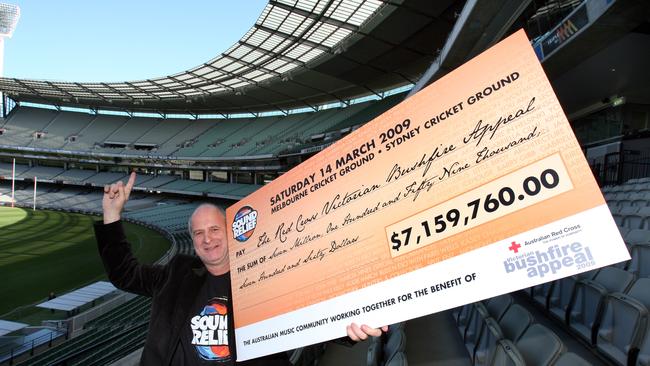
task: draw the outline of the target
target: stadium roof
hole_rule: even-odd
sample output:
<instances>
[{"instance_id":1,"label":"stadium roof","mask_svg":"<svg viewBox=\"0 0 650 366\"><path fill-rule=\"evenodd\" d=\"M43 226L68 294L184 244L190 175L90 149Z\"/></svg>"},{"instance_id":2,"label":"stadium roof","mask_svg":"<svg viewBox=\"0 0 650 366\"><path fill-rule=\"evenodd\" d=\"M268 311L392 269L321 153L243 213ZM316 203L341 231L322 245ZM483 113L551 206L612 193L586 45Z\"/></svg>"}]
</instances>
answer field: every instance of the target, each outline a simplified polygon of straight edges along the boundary
<instances>
[{"instance_id":1,"label":"stadium roof","mask_svg":"<svg viewBox=\"0 0 650 366\"><path fill-rule=\"evenodd\" d=\"M70 311L78 308L99 298L116 290L115 286L108 282L104 281L99 281L92 284L65 294L59 297L41 303L36 305L38 307L57 310Z\"/></svg>"},{"instance_id":2,"label":"stadium roof","mask_svg":"<svg viewBox=\"0 0 650 366\"><path fill-rule=\"evenodd\" d=\"M88 107L99 109L199 114L210 113L254 113L266 111L306 108L316 109L318 105L334 102L341 102L371 94L379 95L384 91L416 82L432 61L443 45L465 0L316 0L270 0L256 22L244 36L221 55L192 69L160 78L123 82L90 82L84 83L8 78L0 78L0 89L14 100L74 107Z\"/></svg>"},{"instance_id":3,"label":"stadium roof","mask_svg":"<svg viewBox=\"0 0 650 366\"><path fill-rule=\"evenodd\" d=\"M5 320L0 320L0 336L3 336L10 333L24 328L28 326L28 324L16 322Z\"/></svg>"}]
</instances>

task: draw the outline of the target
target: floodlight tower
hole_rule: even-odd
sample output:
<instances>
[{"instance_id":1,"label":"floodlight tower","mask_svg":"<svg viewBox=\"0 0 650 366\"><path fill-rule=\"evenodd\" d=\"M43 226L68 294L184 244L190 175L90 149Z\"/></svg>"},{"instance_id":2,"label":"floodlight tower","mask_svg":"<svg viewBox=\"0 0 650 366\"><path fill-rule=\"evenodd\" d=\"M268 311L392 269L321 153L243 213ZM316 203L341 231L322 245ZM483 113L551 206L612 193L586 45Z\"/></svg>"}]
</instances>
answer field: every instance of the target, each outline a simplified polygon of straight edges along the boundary
<instances>
[{"instance_id":1,"label":"floodlight tower","mask_svg":"<svg viewBox=\"0 0 650 366\"><path fill-rule=\"evenodd\" d=\"M20 17L20 8L16 5L12 4L0 3L0 77L4 75L3 73L4 67L4 44L5 38L11 38Z\"/></svg>"},{"instance_id":2,"label":"floodlight tower","mask_svg":"<svg viewBox=\"0 0 650 366\"><path fill-rule=\"evenodd\" d=\"M4 65L4 42L5 38L9 38L12 36L20 16L20 9L17 5L2 3L0 3L0 77L3 77ZM11 206L14 207L15 201L14 197L15 189L15 158L13 159L12 174ZM0 102L2 105L2 117L5 117L5 104L4 95L0 92Z\"/></svg>"}]
</instances>

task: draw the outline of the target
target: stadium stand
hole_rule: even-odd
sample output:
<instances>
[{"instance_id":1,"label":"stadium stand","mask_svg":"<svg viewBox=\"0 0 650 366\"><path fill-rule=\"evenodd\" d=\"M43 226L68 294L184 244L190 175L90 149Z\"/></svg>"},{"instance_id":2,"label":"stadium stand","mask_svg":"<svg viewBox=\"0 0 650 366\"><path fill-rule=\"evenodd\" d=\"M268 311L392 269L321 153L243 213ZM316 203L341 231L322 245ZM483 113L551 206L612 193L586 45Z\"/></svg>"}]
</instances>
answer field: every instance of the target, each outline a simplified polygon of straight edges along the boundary
<instances>
[{"instance_id":1,"label":"stadium stand","mask_svg":"<svg viewBox=\"0 0 650 366\"><path fill-rule=\"evenodd\" d=\"M84 333L47 352L30 359L27 363L31 365L48 365L64 363L72 365L104 364L97 361L115 360L129 353L143 344L147 333L142 331L136 332L132 331L145 327L148 319L151 299L143 297L137 297L124 305L86 324L86 329ZM80 351L93 345L93 350L90 354ZM125 345L130 345L131 350L115 346L121 343ZM129 338L123 339L123 333L132 334Z\"/></svg>"},{"instance_id":2,"label":"stadium stand","mask_svg":"<svg viewBox=\"0 0 650 366\"><path fill-rule=\"evenodd\" d=\"M40 147L50 149L61 149L72 139L76 139L76 133L93 120L94 116L90 114L83 113L65 114L58 113L56 117L52 121L44 130L45 133L43 137L34 141L34 147Z\"/></svg>"},{"instance_id":3,"label":"stadium stand","mask_svg":"<svg viewBox=\"0 0 650 366\"><path fill-rule=\"evenodd\" d=\"M13 170L12 164L10 163L1 163L0 161L0 177L2 177L5 179L11 179ZM25 165L16 164L15 173L16 176L19 176L29 169L29 166Z\"/></svg>"},{"instance_id":4,"label":"stadium stand","mask_svg":"<svg viewBox=\"0 0 650 366\"><path fill-rule=\"evenodd\" d=\"M181 179L177 176L163 175L139 174L136 181L135 190L144 191L149 190L153 191L177 193L188 195L193 195L232 199L239 199L259 189L260 185L236 183L208 182ZM32 180L36 176L39 181L58 182L69 184L103 188L104 185L127 179L127 174L118 172L98 172L89 170L73 169L66 170L54 167L31 167L21 164L16 164L16 180ZM0 163L0 177L11 180L12 164ZM26 196L27 198L28 192L20 192Z\"/></svg>"},{"instance_id":5,"label":"stadium stand","mask_svg":"<svg viewBox=\"0 0 650 366\"><path fill-rule=\"evenodd\" d=\"M404 98L404 94L396 94L381 100L355 104L345 108L324 110L320 112L295 114L283 117L265 117L257 118L181 120L177 119L163 120L141 117L128 117L105 115L92 115L85 113L46 110L30 107L17 107L8 115L5 132L0 137L0 147L4 144L40 148L44 150L66 150L124 156L129 155L160 157L197 157L224 158L266 156L275 156L296 146L308 146L314 138L322 137L329 132L338 132L367 122L393 106ZM44 132L40 138L33 137L39 132ZM24 143L12 143L13 139ZM26 135L33 136L28 141ZM20 129L14 127L20 123Z\"/></svg>"},{"instance_id":6,"label":"stadium stand","mask_svg":"<svg viewBox=\"0 0 650 366\"><path fill-rule=\"evenodd\" d=\"M80 184L84 182L84 181L97 173L98 172L90 170L72 169L68 169L57 175L56 180L61 182L69 184Z\"/></svg>"},{"instance_id":7,"label":"stadium stand","mask_svg":"<svg viewBox=\"0 0 650 366\"><path fill-rule=\"evenodd\" d=\"M8 145L19 146L29 146L37 137L35 134L42 131L56 116L56 112L44 109L31 109L25 113L16 113L5 119L5 123L1 126L5 131L2 136L6 136L2 141Z\"/></svg>"},{"instance_id":8,"label":"stadium stand","mask_svg":"<svg viewBox=\"0 0 650 366\"><path fill-rule=\"evenodd\" d=\"M0 191L6 197L12 168L6 157L21 156L16 168L17 179L24 182L15 193L19 203L32 202L31 178L55 183L39 186L39 207L90 213L101 213L101 186L124 178L131 165L159 164L158 159L184 159L218 165L222 171L238 168L240 163L262 173L281 174L294 164L285 162L297 154L296 163L391 108L405 97L400 93L377 101L349 104L347 98L370 92L377 97L386 86L376 80L398 77L389 84L395 86L422 75L421 67L416 76L396 66L383 76L381 72L392 57L382 55L380 66L365 68L355 55L376 47L364 45L357 50L353 44L338 49L330 44L328 57L337 62L313 71L305 61L301 72L324 74L323 90L310 91L314 96L302 93L304 80L311 80L300 73L275 75L273 86L294 88L274 102L270 86L254 83L252 92L226 95L211 101L222 109L224 117L186 119L97 114L96 105L112 108L114 104L101 98L94 101L92 114L48 109L17 105L0 121L0 148L6 151L0 165ZM650 266L650 178L639 176L624 183L626 172L622 163L614 168L593 169L603 184L618 183L603 187L603 193L632 257L630 261L535 286L527 290L480 301L443 313L453 318L463 350L462 359L476 365L585 365L600 361L604 364L650 366L649 290ZM240 198L261 187L255 184L228 183L186 179L169 171L204 170L208 174L211 168L184 165L176 170L172 164L163 166L165 173L140 174L125 213L126 219L164 231L174 244L169 256L177 252L192 254L192 241L187 232L187 218L197 204L195 197ZM145 335L149 304L148 299L136 298L86 325L83 334L29 360L25 364L107 364L142 346ZM535 47L554 35L551 31L576 9L594 9L603 4L596 1L544 1L536 3L517 24L543 18L549 25L528 28ZM388 334L372 340L367 353L367 365L406 365L408 326L392 327ZM475 37L491 42L487 29L503 35L508 27L487 21L466 16L464 1L440 4L440 8L457 3L436 17L452 26L457 19L468 22L454 32L461 37L480 24L487 24ZM457 51L475 43L462 37L463 47L436 44L437 53L426 53L426 63L446 73L479 49L479 44L461 55ZM618 8L603 16L608 23L640 28L639 34L647 33L647 21L641 24L632 17L613 19L629 1L606 1ZM601 49L596 32L604 26L579 29L592 44L577 43L578 57L584 58ZM331 101L338 100L343 107L291 114L284 109ZM567 71L559 62L540 55L551 78ZM418 7L417 3L385 2L399 17ZM51 94L42 93L62 105L87 106L57 97L59 84L49 82ZM410 53L421 43L434 44L430 35L409 42L391 41L390 45L405 43L409 48L399 52ZM84 159L83 169L64 168L65 159L51 153ZM24 100L41 102L38 82L33 83L34 90L20 91ZM555 59L566 60L562 48L581 41L578 36L559 42ZM178 111L201 101L190 98L167 101ZM611 108L600 102L612 92L611 87L590 98L599 102L588 108ZM281 114L264 117L258 115L260 102L270 100L260 108L272 107ZM602 141L627 134L644 132L626 130L629 121L619 121L624 126ZM351 86L332 79L345 73L355 75ZM304 350L303 355L313 364L322 352ZM436 23L425 27L443 35L447 27ZM118 102L127 110L140 109L131 100ZM61 167L37 165L39 159L58 162ZM429 16L430 7L416 11L419 18ZM284 2L274 1L268 5L288 9ZM571 88L563 88L573 94L578 83L570 79ZM246 118L231 118L228 112L247 114ZM608 39L618 37L617 31L606 30ZM606 84L607 77L601 74L597 84ZM289 56L274 54L277 63ZM24 156L23 151L38 155L36 159ZM275 158L268 166L259 159ZM570 104L566 113L579 109ZM621 158L630 151L621 147ZM543 319L531 312L540 309ZM363 75L373 75L368 84ZM236 161L224 168L220 163ZM382 37L371 36L373 44ZM357 62L356 67L340 65ZM359 24L346 28L362 29ZM238 104L245 97L249 104ZM477 11L489 19L491 14Z\"/></svg>"}]
</instances>

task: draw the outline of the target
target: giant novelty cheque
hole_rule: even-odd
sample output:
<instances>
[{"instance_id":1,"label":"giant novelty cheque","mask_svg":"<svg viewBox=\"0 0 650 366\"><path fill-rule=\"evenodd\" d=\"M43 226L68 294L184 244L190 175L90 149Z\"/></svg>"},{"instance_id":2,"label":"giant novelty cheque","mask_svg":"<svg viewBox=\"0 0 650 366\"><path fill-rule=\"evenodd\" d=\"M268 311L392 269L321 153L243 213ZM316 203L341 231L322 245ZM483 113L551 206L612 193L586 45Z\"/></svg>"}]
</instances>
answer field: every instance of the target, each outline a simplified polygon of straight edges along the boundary
<instances>
[{"instance_id":1,"label":"giant novelty cheque","mask_svg":"<svg viewBox=\"0 0 650 366\"><path fill-rule=\"evenodd\" d=\"M574 135L524 32L519 31L227 209L228 233L238 360L244 360L345 336L345 327L352 322L376 327L415 318L629 259L625 246Z\"/></svg>"}]
</instances>

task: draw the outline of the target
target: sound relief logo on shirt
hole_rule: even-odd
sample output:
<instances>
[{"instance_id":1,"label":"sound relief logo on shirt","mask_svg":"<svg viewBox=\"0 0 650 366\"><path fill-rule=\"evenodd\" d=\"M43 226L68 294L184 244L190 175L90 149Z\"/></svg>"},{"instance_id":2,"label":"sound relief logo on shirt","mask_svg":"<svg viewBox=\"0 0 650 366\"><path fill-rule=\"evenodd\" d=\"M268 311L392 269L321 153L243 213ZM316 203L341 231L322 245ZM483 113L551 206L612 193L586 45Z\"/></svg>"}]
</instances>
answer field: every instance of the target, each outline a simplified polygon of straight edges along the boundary
<instances>
[{"instance_id":1,"label":"sound relief logo on shirt","mask_svg":"<svg viewBox=\"0 0 650 366\"><path fill-rule=\"evenodd\" d=\"M228 310L226 300L219 298L212 298L199 314L191 318L191 323L192 337L191 344L195 346L197 351L202 359L212 361L229 361L231 358L228 340Z\"/></svg>"}]
</instances>

